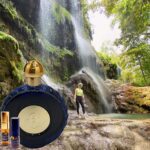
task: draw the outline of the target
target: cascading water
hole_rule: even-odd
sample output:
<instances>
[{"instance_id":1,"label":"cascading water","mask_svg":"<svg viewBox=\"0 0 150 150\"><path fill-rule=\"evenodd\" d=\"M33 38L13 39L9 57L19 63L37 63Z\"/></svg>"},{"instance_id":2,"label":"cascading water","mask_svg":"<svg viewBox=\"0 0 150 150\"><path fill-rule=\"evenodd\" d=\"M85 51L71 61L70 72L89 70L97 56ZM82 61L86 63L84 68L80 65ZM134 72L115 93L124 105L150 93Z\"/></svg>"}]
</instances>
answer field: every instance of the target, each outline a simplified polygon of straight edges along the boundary
<instances>
[{"instance_id":1,"label":"cascading water","mask_svg":"<svg viewBox=\"0 0 150 150\"><path fill-rule=\"evenodd\" d=\"M40 9L39 13L40 11L39 15L39 19L40 31L44 37L48 38L51 27L51 22L52 22L51 20L50 7L51 9L49 0L40 0Z\"/></svg>"},{"instance_id":2,"label":"cascading water","mask_svg":"<svg viewBox=\"0 0 150 150\"><path fill-rule=\"evenodd\" d=\"M55 90L60 90L60 85L59 85L55 83L45 74L44 74L41 79L43 82L49 86L53 87Z\"/></svg>"},{"instance_id":3,"label":"cascading water","mask_svg":"<svg viewBox=\"0 0 150 150\"><path fill-rule=\"evenodd\" d=\"M82 17L82 13L79 0L74 0L70 2L71 11L71 15L72 23L74 27L75 30L74 35L75 38L78 51L79 57L81 61L82 67L85 67L90 68L86 70L90 75L97 86L97 88L99 92L100 102L102 103L105 110L104 112L110 112L111 110L111 108L107 100L107 90L104 86L104 84L101 78L98 74L99 73L97 65L96 55L92 46L91 47L90 39L86 38L85 32L84 29L83 21ZM50 38L53 38L53 30L55 30L55 26L53 23L51 11L51 6L55 4L53 3L56 1L48 0L41 0L40 3L40 31L44 37L48 39L50 42ZM57 90L58 88L52 81L49 77L45 76L43 76L43 79L48 85L56 87ZM62 6L66 6L66 2L69 2L65 0L62 1L60 1L60 3ZM43 51L42 56L45 55Z\"/></svg>"},{"instance_id":4,"label":"cascading water","mask_svg":"<svg viewBox=\"0 0 150 150\"><path fill-rule=\"evenodd\" d=\"M86 66L92 68L93 71L94 69L94 72L97 72L96 63L95 65L96 61L96 56L92 47L90 43L89 39L85 38L82 18L82 13L80 8L80 4L78 0L74 0L71 4L71 10L72 18L71 16L72 21L75 31L74 35L75 37L76 42L79 54L79 56L81 60L82 66L84 67Z\"/></svg>"},{"instance_id":5,"label":"cascading water","mask_svg":"<svg viewBox=\"0 0 150 150\"><path fill-rule=\"evenodd\" d=\"M88 74L88 76L90 76L95 84L97 86L95 87L99 93L98 94L101 100L101 103L104 105L102 106L103 108L102 110L107 113L111 112L111 105L109 104L107 98L111 95L108 95L108 91L106 86L105 85L104 81L98 74L94 72L89 68L83 68L81 71Z\"/></svg>"},{"instance_id":6,"label":"cascading water","mask_svg":"<svg viewBox=\"0 0 150 150\"><path fill-rule=\"evenodd\" d=\"M50 40L51 37L54 37L50 35L52 35L53 26L52 21L53 23L51 13L51 5L53 5L52 1L48 0L40 0L40 4L39 19L39 30L43 37L44 37L48 40ZM50 77L49 77L45 74L44 74L41 79L42 81L43 82L48 85L52 87L56 90L58 90L60 87L52 81ZM41 57L44 59L49 56L48 52L47 52L43 50L41 50Z\"/></svg>"},{"instance_id":7,"label":"cascading water","mask_svg":"<svg viewBox=\"0 0 150 150\"><path fill-rule=\"evenodd\" d=\"M79 24L73 16L72 18L72 22L75 29L75 38L79 54L80 60L81 58L82 67L86 67L84 66L92 68L93 71L94 69L94 72L97 72L96 61L96 56L93 50L92 51L92 47L89 40L85 38L84 37L82 34L83 31L81 29L79 25Z\"/></svg>"},{"instance_id":8,"label":"cascading water","mask_svg":"<svg viewBox=\"0 0 150 150\"><path fill-rule=\"evenodd\" d=\"M42 36L43 37L47 39L48 39L51 26L50 22L51 23L50 8L50 2L47 0L40 0L40 4L39 17L39 30ZM46 60L45 59L48 55L48 53L44 50L40 49L42 50L40 51L42 60Z\"/></svg>"},{"instance_id":9,"label":"cascading water","mask_svg":"<svg viewBox=\"0 0 150 150\"><path fill-rule=\"evenodd\" d=\"M74 28L75 32L74 35L76 42L76 46L77 44L78 51L82 64L83 67L87 67L90 68L86 70L90 75L95 83L96 83L97 87L97 88L99 92L100 101L102 102L104 108L107 113L111 112L111 106L108 102L107 97L106 99L108 91L104 84L103 80L98 74L98 70L96 62L96 56L94 51L91 45L90 40L85 37L84 32L85 34L84 30L82 18L82 12L80 8L80 4L79 0L73 0L71 4L72 21Z\"/></svg>"}]
</instances>

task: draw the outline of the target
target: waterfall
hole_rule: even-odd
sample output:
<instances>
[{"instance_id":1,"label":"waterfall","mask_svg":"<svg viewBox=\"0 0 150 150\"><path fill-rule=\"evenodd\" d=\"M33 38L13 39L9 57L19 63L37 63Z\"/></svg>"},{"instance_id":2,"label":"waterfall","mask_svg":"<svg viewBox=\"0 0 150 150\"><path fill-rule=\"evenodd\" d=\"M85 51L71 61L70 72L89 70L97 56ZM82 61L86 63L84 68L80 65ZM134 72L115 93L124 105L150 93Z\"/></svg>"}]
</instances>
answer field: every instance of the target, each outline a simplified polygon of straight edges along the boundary
<instances>
[{"instance_id":1,"label":"waterfall","mask_svg":"<svg viewBox=\"0 0 150 150\"><path fill-rule=\"evenodd\" d=\"M47 38L48 38L49 30L50 32L51 23L50 8L50 4L49 0L40 0L40 9L39 13L40 11L39 15L39 19L40 31L44 37L45 36Z\"/></svg>"},{"instance_id":2,"label":"waterfall","mask_svg":"<svg viewBox=\"0 0 150 150\"><path fill-rule=\"evenodd\" d=\"M101 101L102 105L103 104L102 108L103 107L104 112L109 113L110 113L112 108L110 107L112 107L108 102L107 98L110 96L107 88L105 84L103 79L96 73L94 72L89 68L82 68L81 71L82 72L89 74L87 75L91 77L96 86L95 88L97 89L99 97L100 97Z\"/></svg>"},{"instance_id":3,"label":"waterfall","mask_svg":"<svg viewBox=\"0 0 150 150\"><path fill-rule=\"evenodd\" d=\"M103 105L105 112L110 112L111 110L111 106L108 102L107 98L107 94L108 92L101 77L98 74L100 69L98 67L97 63L97 59L96 54L92 46L91 47L90 39L87 38L85 34L83 22L81 7L81 4L79 0L74 0L72 1L70 0L70 7L72 23L74 28L74 36L78 52L78 54L82 67L90 68L86 70L90 75L95 83L99 92L100 101ZM44 37L48 39L50 41L51 38L54 38L55 34L52 33L55 32L56 28L52 18L51 9L55 2L56 1L50 0L40 0L40 12L39 19L40 31ZM50 78L48 76L44 75L42 79L47 84L57 89L59 85L54 84ZM59 0L60 4L65 7L68 1L64 0ZM42 54L41 54L43 58L47 56L45 54L43 51Z\"/></svg>"},{"instance_id":4,"label":"waterfall","mask_svg":"<svg viewBox=\"0 0 150 150\"><path fill-rule=\"evenodd\" d=\"M52 81L52 79L50 79L50 77L45 74L44 74L41 79L43 82L49 86L50 86L56 90L60 90L61 87L59 87L61 86L57 84Z\"/></svg>"},{"instance_id":5,"label":"waterfall","mask_svg":"<svg viewBox=\"0 0 150 150\"><path fill-rule=\"evenodd\" d=\"M75 37L76 43L78 50L79 56L81 60L82 66L84 67L86 66L91 68L96 72L97 70L95 62L96 62L96 56L94 51L92 47L89 39L85 38L84 31L83 23L82 18L82 13L80 8L80 4L78 0L74 0L71 4L71 7L72 21L75 31L74 35Z\"/></svg>"},{"instance_id":6,"label":"waterfall","mask_svg":"<svg viewBox=\"0 0 150 150\"><path fill-rule=\"evenodd\" d=\"M72 17L72 22L75 29L75 38L79 54L80 60L81 58L82 67L86 67L85 66L92 68L92 70L96 71L95 72L97 71L96 64L96 56L91 45L89 40L83 37L85 36L82 35L82 31L78 23L74 17Z\"/></svg>"},{"instance_id":7,"label":"waterfall","mask_svg":"<svg viewBox=\"0 0 150 150\"><path fill-rule=\"evenodd\" d=\"M95 83L96 83L97 87L97 88L99 92L100 101L102 102L104 108L107 113L111 112L111 105L108 103L107 96L109 93L109 92L105 86L103 79L98 75L98 72L99 68L97 67L96 60L96 55L94 51L92 46L91 45L90 41L84 34L84 29L82 17L82 13L80 4L79 0L74 0L71 4L72 24L73 22L74 30L74 35L76 42L76 43L78 50L79 55L81 60L82 66L83 67L90 68L85 70L90 74L90 75Z\"/></svg>"},{"instance_id":8,"label":"waterfall","mask_svg":"<svg viewBox=\"0 0 150 150\"><path fill-rule=\"evenodd\" d=\"M53 24L52 23L51 8L52 3L49 3L52 1L48 0L40 0L40 4L39 17L39 30L43 37L44 37L48 40L50 40L51 36L50 36L52 33ZM53 82L51 78L45 74L44 74L41 79L44 84L48 84L47 85L52 87L56 90L60 89L59 88L57 84ZM41 50L41 57L43 60L47 57L49 57L48 51L47 53L45 50Z\"/></svg>"}]
</instances>

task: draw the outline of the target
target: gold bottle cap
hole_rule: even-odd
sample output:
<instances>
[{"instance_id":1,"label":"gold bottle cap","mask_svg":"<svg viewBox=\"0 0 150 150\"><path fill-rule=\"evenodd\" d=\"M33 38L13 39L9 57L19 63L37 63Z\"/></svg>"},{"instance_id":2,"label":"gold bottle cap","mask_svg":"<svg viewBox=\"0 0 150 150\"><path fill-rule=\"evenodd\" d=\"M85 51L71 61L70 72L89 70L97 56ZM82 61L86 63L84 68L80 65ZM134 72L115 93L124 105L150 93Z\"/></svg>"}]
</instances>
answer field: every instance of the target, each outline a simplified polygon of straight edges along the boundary
<instances>
[{"instance_id":1,"label":"gold bottle cap","mask_svg":"<svg viewBox=\"0 0 150 150\"><path fill-rule=\"evenodd\" d=\"M26 77L35 78L40 77L44 74L44 70L42 65L41 64L41 63L36 60L30 60L32 61L28 61L26 64L24 68L24 76Z\"/></svg>"}]
</instances>

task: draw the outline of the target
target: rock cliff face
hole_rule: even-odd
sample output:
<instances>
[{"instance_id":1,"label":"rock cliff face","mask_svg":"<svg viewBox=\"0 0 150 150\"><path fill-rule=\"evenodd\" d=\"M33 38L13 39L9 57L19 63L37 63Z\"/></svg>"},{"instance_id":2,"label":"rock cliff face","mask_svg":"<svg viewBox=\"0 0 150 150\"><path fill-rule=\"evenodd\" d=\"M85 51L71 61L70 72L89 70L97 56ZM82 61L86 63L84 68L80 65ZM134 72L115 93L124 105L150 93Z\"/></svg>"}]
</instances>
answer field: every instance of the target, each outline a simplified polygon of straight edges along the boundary
<instances>
[{"instance_id":1,"label":"rock cliff face","mask_svg":"<svg viewBox=\"0 0 150 150\"><path fill-rule=\"evenodd\" d=\"M65 20L62 22L60 21L62 16L60 15L63 15L63 12L60 12L61 8L69 12L69 7L67 7L67 2L60 1L56 1L56 6L54 6L53 2L50 0L49 0L50 4L49 13L51 13L52 20L51 21L54 26L54 29L55 33L53 33L52 37L47 39L51 42L51 43L62 48L65 47L68 49L73 50L75 50L75 42L73 34L73 27L71 21ZM12 0L13 3L17 10L18 11L21 13L24 18L36 28L36 30L40 32L40 0L25 0L27 1L21 0L23 1L17 0ZM56 9L57 13L57 14L54 14ZM58 14L60 13L62 13L62 14ZM47 23L46 21L45 25ZM50 11L53 10L52 12ZM63 4L64 2L64 6ZM59 16L59 20L58 18ZM52 28L51 30L53 30Z\"/></svg>"},{"instance_id":2,"label":"rock cliff face","mask_svg":"<svg viewBox=\"0 0 150 150\"><path fill-rule=\"evenodd\" d=\"M22 54L19 49L18 44L18 42L11 36L3 32L0 32L0 99L1 100L8 94L8 92L17 86L21 84L23 80L22 79L22 73L21 75L23 68L23 61ZM2 102L0 101L0 103Z\"/></svg>"},{"instance_id":3,"label":"rock cliff face","mask_svg":"<svg viewBox=\"0 0 150 150\"><path fill-rule=\"evenodd\" d=\"M0 30L15 37L19 44L20 49L22 52L26 60L32 59L36 59L40 60L46 69L46 73L50 74L54 79L59 81L62 80L67 80L70 75L74 73L74 71L78 69L80 65L79 66L78 56L77 56L75 43L73 35L73 28L72 23L66 20L64 23L58 23L56 18L57 16L53 16L53 20L55 25L55 37L50 40L43 37L39 31L39 24L37 23L39 19L39 10L40 1L30 0L24 1L26 0L2 0L0 3ZM63 9L61 5L57 4L57 7L61 10ZM72 66L69 64L74 64ZM59 15L61 14L56 14Z\"/></svg>"},{"instance_id":4,"label":"rock cliff face","mask_svg":"<svg viewBox=\"0 0 150 150\"><path fill-rule=\"evenodd\" d=\"M141 114L146 113L150 113L150 94L149 96L150 91L150 87L135 87L131 85L127 84L120 84L122 83L116 80L106 80L105 82L107 86L108 86L112 93L112 97L114 106L114 110L119 113L135 114L136 113Z\"/></svg>"},{"instance_id":5,"label":"rock cliff face","mask_svg":"<svg viewBox=\"0 0 150 150\"><path fill-rule=\"evenodd\" d=\"M50 6L51 23L52 24L51 33L52 35L48 38L42 35L40 27L40 4L41 0L0 0L0 31L4 32L14 37L18 41L19 48L23 55L26 60L37 59L43 64L45 69L45 73L51 76L54 80L59 81L67 81L72 74L80 68L80 63L76 43L75 45L74 28L71 19L71 0L65 0L61 1L59 0L55 1L49 0ZM78 1L78 5L80 5L80 7L84 7L84 5L82 6L83 1ZM90 30L89 28L86 30Z\"/></svg>"},{"instance_id":6,"label":"rock cliff face","mask_svg":"<svg viewBox=\"0 0 150 150\"><path fill-rule=\"evenodd\" d=\"M68 80L73 73L80 68L80 64L77 52L77 48L75 42L74 35L74 31L72 23L70 19L70 1L68 0L60 1L56 1L55 5L50 1L53 12L52 13L52 20L55 30L53 28L52 30L54 33L53 38L48 39L43 36L40 31L39 26L39 20L40 0L0 0L0 31L1 31L15 38L18 44L19 48L22 53L25 60L37 59L43 64L45 69L45 73L50 75L54 80L59 81L64 81ZM2 53L6 53L9 48L6 41L6 46ZM1 60L1 64L5 64L5 60ZM3 77L6 82L11 76L6 79L4 75ZM68 18L63 20L65 21L61 21L62 17ZM20 84L20 81L16 82Z\"/></svg>"},{"instance_id":7,"label":"rock cliff face","mask_svg":"<svg viewBox=\"0 0 150 150\"><path fill-rule=\"evenodd\" d=\"M40 0L11 0L16 8L22 15L22 16L32 24L35 25L38 23L39 12L40 6Z\"/></svg>"}]
</instances>

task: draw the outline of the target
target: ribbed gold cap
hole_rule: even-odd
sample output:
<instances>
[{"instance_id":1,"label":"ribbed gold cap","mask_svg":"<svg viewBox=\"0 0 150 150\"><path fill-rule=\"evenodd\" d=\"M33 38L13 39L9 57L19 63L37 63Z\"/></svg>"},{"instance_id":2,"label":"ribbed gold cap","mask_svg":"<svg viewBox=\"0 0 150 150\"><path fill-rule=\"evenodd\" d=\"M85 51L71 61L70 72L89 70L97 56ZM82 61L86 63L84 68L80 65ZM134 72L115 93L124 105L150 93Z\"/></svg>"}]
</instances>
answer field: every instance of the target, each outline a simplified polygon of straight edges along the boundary
<instances>
[{"instance_id":1,"label":"ribbed gold cap","mask_svg":"<svg viewBox=\"0 0 150 150\"><path fill-rule=\"evenodd\" d=\"M29 77L33 78L40 77L44 74L44 70L42 65L41 64L41 63L36 60L30 60L32 61L28 61L25 66L24 69L24 73L25 77Z\"/></svg>"}]
</instances>

